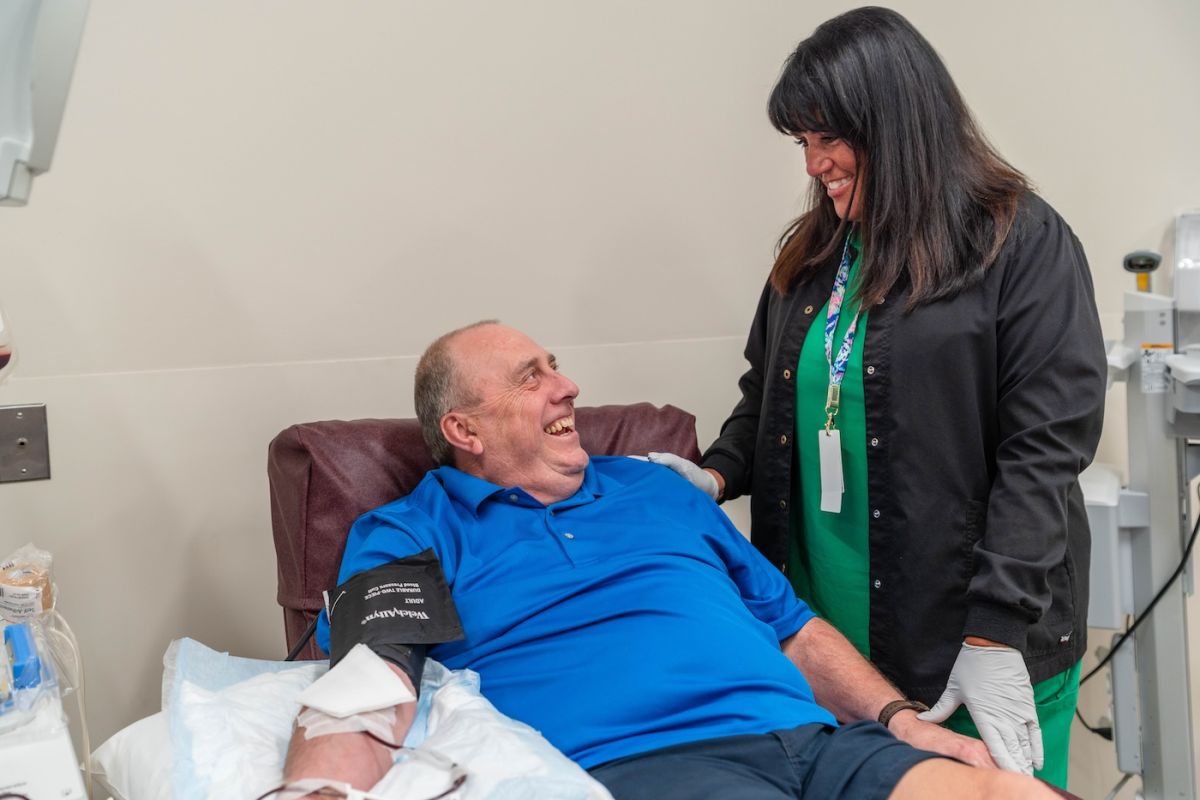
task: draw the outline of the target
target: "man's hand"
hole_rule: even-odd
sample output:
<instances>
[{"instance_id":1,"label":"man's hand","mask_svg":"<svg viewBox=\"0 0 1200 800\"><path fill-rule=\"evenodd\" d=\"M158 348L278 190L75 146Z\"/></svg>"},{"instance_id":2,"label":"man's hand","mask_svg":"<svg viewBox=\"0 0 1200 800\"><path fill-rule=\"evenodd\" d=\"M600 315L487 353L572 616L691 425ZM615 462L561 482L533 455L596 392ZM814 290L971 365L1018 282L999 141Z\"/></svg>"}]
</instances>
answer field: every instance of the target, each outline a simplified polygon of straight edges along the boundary
<instances>
[{"instance_id":1,"label":"man's hand","mask_svg":"<svg viewBox=\"0 0 1200 800\"><path fill-rule=\"evenodd\" d=\"M1029 774L1043 766L1043 746L1030 679L1021 653L1009 646L978 646L969 642L964 642L951 672L945 692L932 709L919 715L920 720L937 723L944 722L960 705L965 704L983 740L995 761L1003 769Z\"/></svg>"},{"instance_id":2,"label":"man's hand","mask_svg":"<svg viewBox=\"0 0 1200 800\"><path fill-rule=\"evenodd\" d=\"M652 452L647 454L650 462L668 467L690 482L694 486L704 492L715 501L720 499L723 489L722 481L719 482L716 471L703 469L690 461L672 453L660 453Z\"/></svg>"},{"instance_id":3,"label":"man's hand","mask_svg":"<svg viewBox=\"0 0 1200 800\"><path fill-rule=\"evenodd\" d=\"M958 734L936 724L919 719L917 713L911 709L899 712L893 716L888 725L890 731L899 739L917 748L945 755L972 766L987 768L997 768L997 764L990 755L987 746L979 740Z\"/></svg>"}]
</instances>

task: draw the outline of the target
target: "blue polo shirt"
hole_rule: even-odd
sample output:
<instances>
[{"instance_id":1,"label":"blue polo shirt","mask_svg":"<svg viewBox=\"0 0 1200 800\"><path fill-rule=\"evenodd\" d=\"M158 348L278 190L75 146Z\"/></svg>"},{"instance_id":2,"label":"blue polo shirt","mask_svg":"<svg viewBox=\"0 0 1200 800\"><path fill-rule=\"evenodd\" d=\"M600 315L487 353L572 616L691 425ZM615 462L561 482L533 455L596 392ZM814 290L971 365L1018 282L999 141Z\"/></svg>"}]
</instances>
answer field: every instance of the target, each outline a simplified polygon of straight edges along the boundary
<instances>
[{"instance_id":1,"label":"blue polo shirt","mask_svg":"<svg viewBox=\"0 0 1200 800\"><path fill-rule=\"evenodd\" d=\"M592 457L579 490L571 498L546 506L518 488L504 488L446 466L430 472L411 494L362 516L351 528L338 583L361 571L432 547L440 559L466 633L466 640L432 646L428 654L450 668L469 668L480 673L482 692L499 710L538 729L554 745L585 768L662 747L723 736L766 732L812 722L836 725L831 714L816 704L806 679L780 651L780 643L815 616L795 595L786 578L757 552L710 499L667 468L629 458ZM318 644L328 651L328 625L323 615L318 628Z\"/></svg>"}]
</instances>

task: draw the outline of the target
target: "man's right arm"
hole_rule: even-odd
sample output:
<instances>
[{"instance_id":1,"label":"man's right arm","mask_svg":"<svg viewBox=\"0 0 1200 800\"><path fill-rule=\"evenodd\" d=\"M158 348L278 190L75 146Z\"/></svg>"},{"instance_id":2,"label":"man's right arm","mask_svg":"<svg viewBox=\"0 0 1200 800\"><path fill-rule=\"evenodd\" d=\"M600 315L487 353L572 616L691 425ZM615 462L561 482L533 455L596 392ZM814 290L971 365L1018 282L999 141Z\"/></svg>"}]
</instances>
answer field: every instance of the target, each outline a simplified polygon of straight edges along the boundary
<instances>
[{"instance_id":1,"label":"man's right arm","mask_svg":"<svg viewBox=\"0 0 1200 800\"><path fill-rule=\"evenodd\" d=\"M782 650L806 678L818 703L830 711L841 721L877 719L885 704L904 697L854 647L840 632L823 620L814 618L781 643ZM913 710L905 710L893 716L888 727L898 738L916 747L949 756L974 766L995 768L996 764L981 741L962 736L937 725L919 720Z\"/></svg>"},{"instance_id":2,"label":"man's right arm","mask_svg":"<svg viewBox=\"0 0 1200 800\"><path fill-rule=\"evenodd\" d=\"M367 790L379 782L392 766L394 749L364 732L328 734L307 740L305 728L297 726L291 740L284 772L285 783L306 778L318 778L348 783L358 789ZM394 741L403 742L413 722L418 704L414 701L396 706L396 719L394 729ZM394 665L389 663L390 668L401 678L410 690L414 688L407 674Z\"/></svg>"}]
</instances>

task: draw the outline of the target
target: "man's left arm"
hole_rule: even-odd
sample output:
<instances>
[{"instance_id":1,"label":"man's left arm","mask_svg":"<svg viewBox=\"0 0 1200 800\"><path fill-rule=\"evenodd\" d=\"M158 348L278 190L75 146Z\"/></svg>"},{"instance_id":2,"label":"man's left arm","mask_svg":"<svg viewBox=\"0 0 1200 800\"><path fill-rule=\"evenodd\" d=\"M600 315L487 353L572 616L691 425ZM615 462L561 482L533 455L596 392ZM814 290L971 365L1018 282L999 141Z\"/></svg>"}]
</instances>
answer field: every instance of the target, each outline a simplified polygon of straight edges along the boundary
<instances>
[{"instance_id":1,"label":"man's left arm","mask_svg":"<svg viewBox=\"0 0 1200 800\"><path fill-rule=\"evenodd\" d=\"M347 783L356 788L364 790L369 789L381 780L392 766L394 748L366 731L335 733L309 738L304 728L297 724L289 746L284 771L284 784L308 778L317 778ZM404 742L416 713L417 703L413 701L395 706L395 719L392 732L392 742ZM387 665L411 693L416 694L412 680L406 672L394 664Z\"/></svg>"},{"instance_id":2,"label":"man's left arm","mask_svg":"<svg viewBox=\"0 0 1200 800\"><path fill-rule=\"evenodd\" d=\"M814 618L780 644L784 653L807 679L818 703L835 715L839 721L876 720L886 704L905 698L854 647L843 635L825 621ZM888 729L900 739L915 747L949 756L970 765L995 768L995 763L982 742L952 732L938 725L918 720L914 709L897 712L889 721Z\"/></svg>"}]
</instances>

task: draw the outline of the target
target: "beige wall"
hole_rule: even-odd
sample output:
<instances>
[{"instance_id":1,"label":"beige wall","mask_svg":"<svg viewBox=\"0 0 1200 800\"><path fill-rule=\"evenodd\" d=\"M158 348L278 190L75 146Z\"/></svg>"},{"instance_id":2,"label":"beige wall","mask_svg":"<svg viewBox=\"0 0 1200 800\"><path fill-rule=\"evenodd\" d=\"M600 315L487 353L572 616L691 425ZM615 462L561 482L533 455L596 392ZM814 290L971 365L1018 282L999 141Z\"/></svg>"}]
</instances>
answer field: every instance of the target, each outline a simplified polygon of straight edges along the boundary
<instances>
[{"instance_id":1,"label":"beige wall","mask_svg":"<svg viewBox=\"0 0 1200 800\"><path fill-rule=\"evenodd\" d=\"M280 658L283 653L264 471L266 442L280 429L302 419L409 415L412 359L438 332L480 317L501 316L553 347L584 390L582 402L668 401L697 412L705 442L713 436L735 396L742 340L778 234L797 209L805 181L800 153L766 124L763 105L783 58L819 21L850 6L834 2L386 2L102 0L93 4L53 172L36 183L28 209L0 209L0 292L23 351L19 374L0 391L0 403L48 402L54 479L0 486L0 556L31 539L55 552L61 606L83 641L94 739L157 709L160 656L171 638L187 635L241 655ZM938 47L989 135L1073 225L1089 252L1107 332L1120 334L1121 255L1137 247L1162 248L1176 212L1200 205L1199 5L1183 0L1126 4L1086 1L953 4L914 0L897 4ZM1071 775L1085 796L1102 795L1116 778L1110 749L1078 729ZM1109 462L1123 459L1123 428L1116 402L1102 453ZM1103 712L1103 686L1085 689L1085 712L1093 721Z\"/></svg>"}]
</instances>

